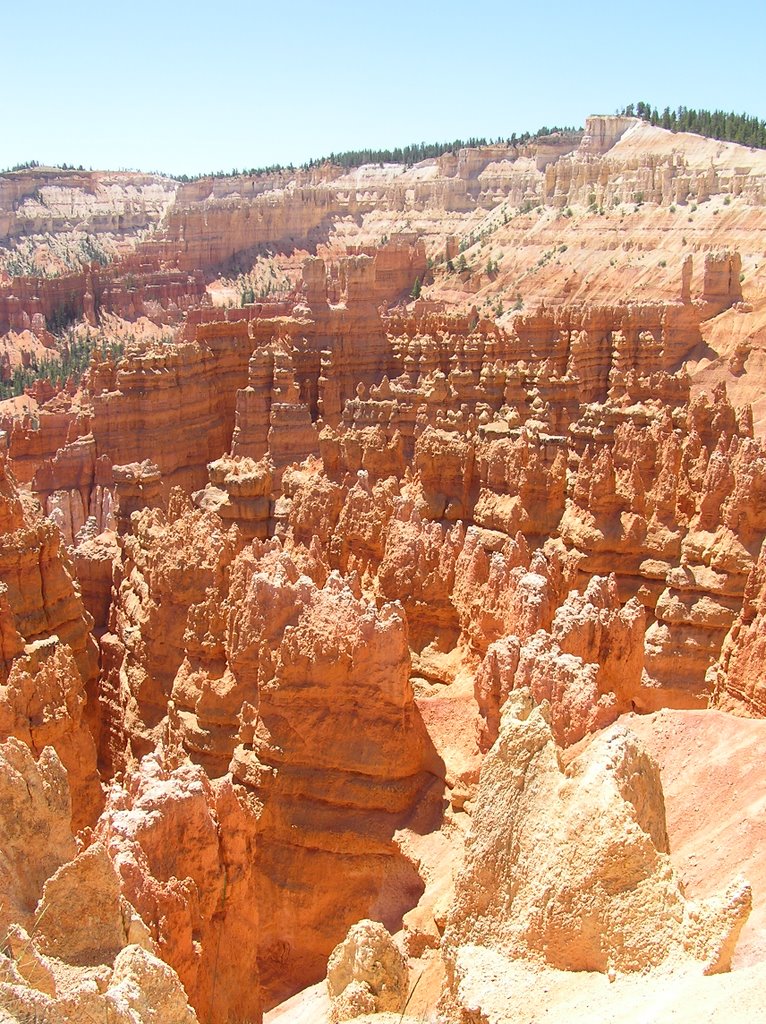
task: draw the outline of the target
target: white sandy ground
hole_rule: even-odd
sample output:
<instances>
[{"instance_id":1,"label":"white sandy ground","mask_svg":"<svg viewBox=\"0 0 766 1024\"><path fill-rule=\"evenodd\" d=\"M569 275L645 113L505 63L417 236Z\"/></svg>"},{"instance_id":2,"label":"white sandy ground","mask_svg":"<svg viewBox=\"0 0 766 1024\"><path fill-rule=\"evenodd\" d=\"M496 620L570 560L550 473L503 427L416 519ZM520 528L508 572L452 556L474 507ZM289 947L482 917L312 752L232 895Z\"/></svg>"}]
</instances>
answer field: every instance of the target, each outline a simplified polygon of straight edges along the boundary
<instances>
[{"instance_id":1,"label":"white sandy ground","mask_svg":"<svg viewBox=\"0 0 766 1024\"><path fill-rule=\"evenodd\" d=\"M691 971L669 975L621 976L611 983L605 975L585 972L562 972L550 969L537 972L519 963L512 963L489 951L466 947L462 957L470 964L469 981L463 985L463 1002L469 1006L479 1004L491 1024L574 1024L735 1024L761 1024L766 1021L766 965L762 964L736 972L709 977Z\"/></svg>"},{"instance_id":2,"label":"white sandy ground","mask_svg":"<svg viewBox=\"0 0 766 1024\"><path fill-rule=\"evenodd\" d=\"M583 972L562 972L551 969L537 970L523 964L511 962L486 949L467 947L463 956L470 965L469 980L462 988L464 1004L481 1008L489 1024L657 1024L763 1024L766 1020L766 965L762 964L727 974L705 977L694 971L669 975L619 976L612 984L604 974ZM264 1024L325 1024L329 1019L329 1002L323 982L291 998L264 1016ZM413 1007L418 1016L406 1014L402 1021L432 1024L440 1019L434 1007L427 1011ZM397 1024L401 1015L387 1013L357 1018L357 1024Z\"/></svg>"}]
</instances>

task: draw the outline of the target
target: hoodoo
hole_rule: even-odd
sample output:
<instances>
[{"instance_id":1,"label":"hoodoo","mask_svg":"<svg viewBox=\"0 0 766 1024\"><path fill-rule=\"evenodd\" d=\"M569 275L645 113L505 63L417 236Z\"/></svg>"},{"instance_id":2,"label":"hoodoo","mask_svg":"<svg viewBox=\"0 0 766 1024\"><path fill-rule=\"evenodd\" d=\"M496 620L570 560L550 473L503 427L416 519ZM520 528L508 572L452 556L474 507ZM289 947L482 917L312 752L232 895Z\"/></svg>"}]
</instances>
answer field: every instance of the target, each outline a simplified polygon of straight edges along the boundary
<instances>
[{"instance_id":1,"label":"hoodoo","mask_svg":"<svg viewBox=\"0 0 766 1024\"><path fill-rule=\"evenodd\" d=\"M523 1021L766 1020L766 845L761 754L766 738L766 150L660 127L649 113L589 118L584 129L440 150L405 161L358 160L182 181L158 175L32 168L0 173L0 1020L132 1024L319 1024L346 1020L518 1024Z\"/></svg>"}]
</instances>

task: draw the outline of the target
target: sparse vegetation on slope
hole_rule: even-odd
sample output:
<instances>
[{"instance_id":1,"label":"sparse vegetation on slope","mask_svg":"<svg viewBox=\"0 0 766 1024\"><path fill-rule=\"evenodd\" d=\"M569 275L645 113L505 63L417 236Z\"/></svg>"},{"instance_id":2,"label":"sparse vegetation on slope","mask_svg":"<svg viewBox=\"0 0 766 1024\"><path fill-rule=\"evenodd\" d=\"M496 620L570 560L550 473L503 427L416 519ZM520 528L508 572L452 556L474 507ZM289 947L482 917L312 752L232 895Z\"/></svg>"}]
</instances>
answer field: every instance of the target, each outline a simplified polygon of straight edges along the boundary
<instances>
[{"instance_id":1,"label":"sparse vegetation on slope","mask_svg":"<svg viewBox=\"0 0 766 1024\"><path fill-rule=\"evenodd\" d=\"M464 148L474 148L493 144L522 145L534 139L561 132L574 132L582 129L572 127L544 126L533 133L513 134L506 138L488 139L484 137L472 137L466 140L456 139L451 142L429 143L421 142L391 149L366 149L332 152L327 156L312 159L300 166L303 171L328 164L348 168L358 167L370 163L389 163L409 165L449 153L455 153ZM275 164L265 167L227 171L221 170L205 174L175 176L175 180L187 183L208 177L219 178L242 176L256 176L295 171L294 164L287 165Z\"/></svg>"},{"instance_id":2,"label":"sparse vegetation on slope","mask_svg":"<svg viewBox=\"0 0 766 1024\"><path fill-rule=\"evenodd\" d=\"M88 331L81 333L69 330L58 353L51 353L51 357L40 360L32 359L29 365L16 367L10 379L0 382L0 401L24 394L25 389L39 379L48 380L54 387L63 385L69 380L79 383L90 364L93 353L97 351L102 358L110 357L115 360L122 356L125 346L124 339L114 339L110 341Z\"/></svg>"},{"instance_id":3,"label":"sparse vegetation on slope","mask_svg":"<svg viewBox=\"0 0 766 1024\"><path fill-rule=\"evenodd\" d=\"M742 113L738 114L721 110L694 109L681 106L672 111L667 105L661 113L649 104L641 101L635 104L629 104L618 113L627 116L636 116L652 124L674 132L691 132L722 141L728 141L756 148L766 148L766 120Z\"/></svg>"},{"instance_id":4,"label":"sparse vegetation on slope","mask_svg":"<svg viewBox=\"0 0 766 1024\"><path fill-rule=\"evenodd\" d=\"M95 262L101 266L107 266L114 254L114 235L96 235L76 231L68 233L57 233L51 232L14 239L12 248L0 245L0 268L11 277L25 276L52 279L81 271L83 267Z\"/></svg>"},{"instance_id":5,"label":"sparse vegetation on slope","mask_svg":"<svg viewBox=\"0 0 766 1024\"><path fill-rule=\"evenodd\" d=\"M0 175L37 169L42 166L38 160L29 160L0 170ZM77 166L71 164L63 163L52 167L56 170L85 172L85 167L81 164Z\"/></svg>"},{"instance_id":6,"label":"sparse vegetation on slope","mask_svg":"<svg viewBox=\"0 0 766 1024\"><path fill-rule=\"evenodd\" d=\"M286 297L296 287L300 274L289 271L282 266L272 252L257 257L250 268L239 273L220 278L220 294L224 297L222 305L244 305L266 301L277 301Z\"/></svg>"}]
</instances>

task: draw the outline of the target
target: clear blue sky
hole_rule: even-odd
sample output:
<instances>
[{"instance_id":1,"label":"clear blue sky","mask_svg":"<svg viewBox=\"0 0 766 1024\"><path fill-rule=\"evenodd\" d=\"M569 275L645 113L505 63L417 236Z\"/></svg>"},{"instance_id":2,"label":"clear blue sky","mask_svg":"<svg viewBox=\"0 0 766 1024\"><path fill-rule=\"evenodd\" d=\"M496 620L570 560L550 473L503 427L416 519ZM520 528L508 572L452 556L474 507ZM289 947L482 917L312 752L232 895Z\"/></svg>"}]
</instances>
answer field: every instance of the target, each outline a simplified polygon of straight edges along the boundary
<instances>
[{"instance_id":1,"label":"clear blue sky","mask_svg":"<svg viewBox=\"0 0 766 1024\"><path fill-rule=\"evenodd\" d=\"M607 112L641 98L654 105L724 108L766 117L766 4L764 0L626 3L470 0L433 2L285 2L180 3L175 0L125 0L121 3L40 0L33 5L10 0L2 12L3 100L0 117L0 168L31 159L114 169L124 167L180 173L303 161L333 151L480 136L504 136L553 124L581 124L589 113Z\"/></svg>"}]
</instances>

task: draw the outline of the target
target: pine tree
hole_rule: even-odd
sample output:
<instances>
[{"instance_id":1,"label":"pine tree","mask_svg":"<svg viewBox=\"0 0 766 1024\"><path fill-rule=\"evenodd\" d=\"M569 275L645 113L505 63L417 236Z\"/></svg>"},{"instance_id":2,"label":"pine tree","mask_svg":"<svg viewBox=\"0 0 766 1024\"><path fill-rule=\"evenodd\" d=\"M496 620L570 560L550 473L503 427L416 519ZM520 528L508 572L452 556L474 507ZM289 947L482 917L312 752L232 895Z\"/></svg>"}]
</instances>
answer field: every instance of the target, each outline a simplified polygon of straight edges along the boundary
<instances>
[{"instance_id":1,"label":"pine tree","mask_svg":"<svg viewBox=\"0 0 766 1024\"><path fill-rule=\"evenodd\" d=\"M629 104L620 112L624 115L633 116L634 109L637 115L653 124L674 132L691 132L723 141L732 141L744 145L760 148L766 148L766 121L751 115L715 110L688 108L680 105L674 112L667 105L660 116L656 107L652 108L648 103L641 101L636 104Z\"/></svg>"}]
</instances>

